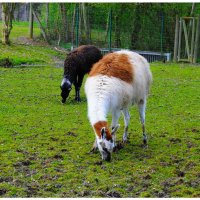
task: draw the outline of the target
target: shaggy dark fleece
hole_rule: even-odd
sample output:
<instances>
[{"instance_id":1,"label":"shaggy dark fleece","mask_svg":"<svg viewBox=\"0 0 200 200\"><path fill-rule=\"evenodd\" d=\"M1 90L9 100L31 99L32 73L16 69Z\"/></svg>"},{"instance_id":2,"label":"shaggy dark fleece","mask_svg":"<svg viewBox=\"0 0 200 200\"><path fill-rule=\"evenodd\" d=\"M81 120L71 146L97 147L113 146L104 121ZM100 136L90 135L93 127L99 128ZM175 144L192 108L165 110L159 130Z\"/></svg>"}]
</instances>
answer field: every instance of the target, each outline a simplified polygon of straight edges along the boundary
<instances>
[{"instance_id":1,"label":"shaggy dark fleece","mask_svg":"<svg viewBox=\"0 0 200 200\"><path fill-rule=\"evenodd\" d=\"M62 92L61 91L62 100L63 104L65 102L72 88L72 84L74 84L76 92L75 99L76 101L80 101L80 90L84 76L87 72L88 74L94 63L98 62L102 57L100 50L96 47L92 45L82 45L72 51L68 54L66 59L64 63L64 76L63 80L61 84L61 88Z\"/></svg>"}]
</instances>

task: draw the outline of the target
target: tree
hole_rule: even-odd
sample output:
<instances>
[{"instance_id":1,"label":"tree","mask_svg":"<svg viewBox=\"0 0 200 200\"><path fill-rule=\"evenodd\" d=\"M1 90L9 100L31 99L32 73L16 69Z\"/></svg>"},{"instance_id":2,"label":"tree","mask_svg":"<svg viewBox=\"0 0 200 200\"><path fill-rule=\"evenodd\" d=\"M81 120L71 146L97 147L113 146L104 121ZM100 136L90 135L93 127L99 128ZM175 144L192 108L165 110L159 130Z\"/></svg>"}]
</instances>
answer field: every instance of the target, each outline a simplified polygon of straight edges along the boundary
<instances>
[{"instance_id":1,"label":"tree","mask_svg":"<svg viewBox=\"0 0 200 200\"><path fill-rule=\"evenodd\" d=\"M14 17L15 3L2 3L2 23L3 27L2 32L2 43L8 45L10 44L9 36L10 36L11 31L13 27L12 25L12 21Z\"/></svg>"},{"instance_id":2,"label":"tree","mask_svg":"<svg viewBox=\"0 0 200 200\"><path fill-rule=\"evenodd\" d=\"M60 10L62 21L61 35L63 42L64 42L66 43L68 39L68 32L67 28L68 28L67 22L66 11L66 5L63 3L59 3L60 7Z\"/></svg>"},{"instance_id":3,"label":"tree","mask_svg":"<svg viewBox=\"0 0 200 200\"><path fill-rule=\"evenodd\" d=\"M38 22L38 24L40 28L42 35L44 39L47 43L50 43L49 39L47 35L45 27L43 27L41 20L40 21L38 10L39 4L33 4L32 7L32 11L34 16Z\"/></svg>"},{"instance_id":4,"label":"tree","mask_svg":"<svg viewBox=\"0 0 200 200\"><path fill-rule=\"evenodd\" d=\"M46 13L45 18L47 30L49 27L49 3L44 4L46 5Z\"/></svg>"},{"instance_id":5,"label":"tree","mask_svg":"<svg viewBox=\"0 0 200 200\"><path fill-rule=\"evenodd\" d=\"M88 15L88 5L85 3L80 4L82 5L82 11L84 26L85 34L87 43L90 43L90 38L91 40L90 34L91 36L90 31L90 25Z\"/></svg>"},{"instance_id":6,"label":"tree","mask_svg":"<svg viewBox=\"0 0 200 200\"><path fill-rule=\"evenodd\" d=\"M133 26L133 28L131 36L131 48L133 49L137 49L137 43L139 39L139 35L141 27L141 18L142 18L141 14L143 13L144 9L144 5L140 3L138 3L137 5L136 3L135 14L135 18Z\"/></svg>"},{"instance_id":7,"label":"tree","mask_svg":"<svg viewBox=\"0 0 200 200\"><path fill-rule=\"evenodd\" d=\"M29 14L29 36L32 40L33 36L33 24L34 18L32 8L32 3L29 3L30 7Z\"/></svg>"}]
</instances>

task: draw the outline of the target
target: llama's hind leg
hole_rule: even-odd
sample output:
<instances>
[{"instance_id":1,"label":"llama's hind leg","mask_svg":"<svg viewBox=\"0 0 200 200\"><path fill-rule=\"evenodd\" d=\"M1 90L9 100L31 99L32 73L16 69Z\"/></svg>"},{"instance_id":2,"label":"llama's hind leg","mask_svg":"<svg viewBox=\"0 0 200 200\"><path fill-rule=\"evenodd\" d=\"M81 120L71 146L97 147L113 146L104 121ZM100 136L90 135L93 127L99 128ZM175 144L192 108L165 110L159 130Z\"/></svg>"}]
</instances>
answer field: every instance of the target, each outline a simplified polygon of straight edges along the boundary
<instances>
[{"instance_id":1,"label":"llama's hind leg","mask_svg":"<svg viewBox=\"0 0 200 200\"><path fill-rule=\"evenodd\" d=\"M127 142L128 138L128 128L130 120L130 116L129 112L127 108L125 108L122 110L124 117L124 121L125 127L123 137L123 141L124 143Z\"/></svg>"},{"instance_id":2,"label":"llama's hind leg","mask_svg":"<svg viewBox=\"0 0 200 200\"><path fill-rule=\"evenodd\" d=\"M145 100L140 100L140 102L138 104L139 111L141 124L142 124L143 139L144 146L145 145L147 144L147 136L145 130L145 116L146 104L146 100L144 99Z\"/></svg>"}]
</instances>

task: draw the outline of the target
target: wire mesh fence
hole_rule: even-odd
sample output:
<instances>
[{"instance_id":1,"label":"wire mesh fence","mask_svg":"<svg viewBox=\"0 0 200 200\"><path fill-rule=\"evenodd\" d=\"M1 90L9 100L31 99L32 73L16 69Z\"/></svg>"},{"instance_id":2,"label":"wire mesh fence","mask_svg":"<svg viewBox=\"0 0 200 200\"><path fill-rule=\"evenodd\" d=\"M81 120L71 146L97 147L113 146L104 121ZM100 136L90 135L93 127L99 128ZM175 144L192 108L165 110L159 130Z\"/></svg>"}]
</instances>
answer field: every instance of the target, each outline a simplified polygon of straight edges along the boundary
<instances>
[{"instance_id":1,"label":"wire mesh fence","mask_svg":"<svg viewBox=\"0 0 200 200\"><path fill-rule=\"evenodd\" d=\"M35 30L35 26L33 26L31 31L30 21L37 23L41 33L40 37L50 44L59 46L70 49L83 44L94 44L100 48L104 48L109 50L117 48L122 48L140 51L147 51L165 53L173 53L174 47L175 28L176 22L176 16L197 15L200 6L197 2L192 11L192 3L178 3L174 4L170 3L26 3L28 4L18 3L15 11L14 20L17 21L29 21L29 26L27 26L27 33L33 32L33 37L36 37ZM28 37L32 37L30 33Z\"/></svg>"}]
</instances>

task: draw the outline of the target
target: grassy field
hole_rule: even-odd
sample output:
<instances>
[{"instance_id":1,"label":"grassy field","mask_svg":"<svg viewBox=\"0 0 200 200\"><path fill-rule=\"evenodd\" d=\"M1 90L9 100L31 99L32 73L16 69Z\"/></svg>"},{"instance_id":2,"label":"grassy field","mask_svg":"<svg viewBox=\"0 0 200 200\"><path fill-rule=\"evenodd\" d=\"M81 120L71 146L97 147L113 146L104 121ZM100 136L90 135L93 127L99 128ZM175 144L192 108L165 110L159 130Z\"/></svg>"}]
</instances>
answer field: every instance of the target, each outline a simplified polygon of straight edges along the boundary
<instances>
[{"instance_id":1,"label":"grassy field","mask_svg":"<svg viewBox=\"0 0 200 200\"><path fill-rule=\"evenodd\" d=\"M14 21L13 24L13 29L11 30L10 39L12 42L17 40L21 37L29 37L29 22L20 22ZM40 29L38 27L37 23L34 23L34 27L33 32L34 37L38 37L40 34ZM0 20L0 32L2 32L2 23Z\"/></svg>"},{"instance_id":2,"label":"grassy field","mask_svg":"<svg viewBox=\"0 0 200 200\"><path fill-rule=\"evenodd\" d=\"M55 59L59 59L64 60L64 59L66 55L62 53L56 51L49 47L45 46L22 45L12 44L11 46L7 46L3 45L0 44L0 53L1 51L0 58L0 66L2 66L2 63L6 60L4 59L9 59L12 64L12 65L16 66L25 64L34 65L38 64L42 65L46 65L47 64L52 65Z\"/></svg>"},{"instance_id":3,"label":"grassy field","mask_svg":"<svg viewBox=\"0 0 200 200\"><path fill-rule=\"evenodd\" d=\"M199 124L200 118L199 108L200 94L200 67L186 64L173 64L153 63L151 67L154 79L147 105L146 127L149 138L149 144L147 149L143 149L141 129L138 112L135 107L131 108L131 119L129 143L120 150L112 155L112 162L101 162L100 154L88 154L94 141L94 134L87 118L87 107L83 87L81 92L82 102L77 104L74 100L74 89L65 105L61 105L60 90L59 86L62 78L63 69L52 67L52 56L62 56L46 47L14 46L8 47L0 46L4 51L3 57L10 56L16 63L18 59L26 58L26 63L30 59L33 63L39 59L45 66L41 67L35 66L6 68L0 67L0 153L1 157L0 168L0 197L200 197L200 128ZM117 134L117 140L121 140L123 132L123 119L119 118L121 126ZM14 52L14 48L19 49Z\"/></svg>"}]
</instances>

